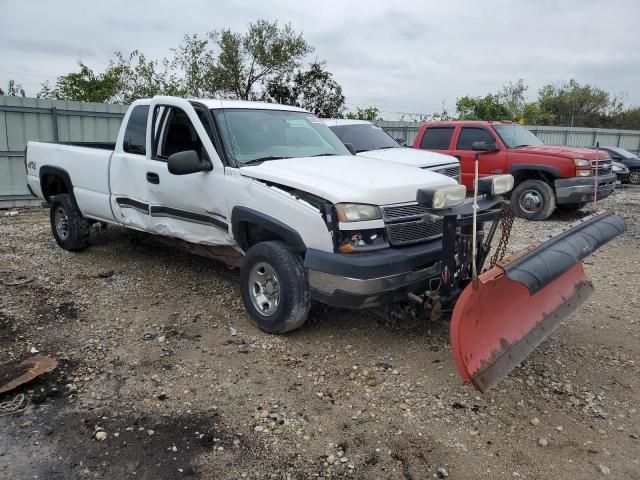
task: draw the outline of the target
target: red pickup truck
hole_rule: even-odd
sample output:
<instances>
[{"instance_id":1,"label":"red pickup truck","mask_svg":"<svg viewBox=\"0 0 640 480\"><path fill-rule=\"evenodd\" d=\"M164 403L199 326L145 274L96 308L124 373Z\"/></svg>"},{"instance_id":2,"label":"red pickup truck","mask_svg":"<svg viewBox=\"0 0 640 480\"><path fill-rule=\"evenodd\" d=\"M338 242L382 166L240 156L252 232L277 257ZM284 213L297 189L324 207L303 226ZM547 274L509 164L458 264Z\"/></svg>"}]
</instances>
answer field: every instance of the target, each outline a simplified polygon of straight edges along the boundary
<instances>
[{"instance_id":1,"label":"red pickup truck","mask_svg":"<svg viewBox=\"0 0 640 480\"><path fill-rule=\"evenodd\" d=\"M470 191L473 187L475 154L480 152L479 177L509 172L514 176L515 184L511 194L511 200L517 215L530 220L544 220L552 214L556 207L568 210L579 209L594 198L596 168L598 177L597 199L607 198L615 188L616 180L609 155L603 151L597 152L592 149L563 146L546 145L526 128L516 123L479 121L425 122L420 128L414 143L414 148L430 150L456 156L460 161L462 182Z\"/></svg>"}]
</instances>

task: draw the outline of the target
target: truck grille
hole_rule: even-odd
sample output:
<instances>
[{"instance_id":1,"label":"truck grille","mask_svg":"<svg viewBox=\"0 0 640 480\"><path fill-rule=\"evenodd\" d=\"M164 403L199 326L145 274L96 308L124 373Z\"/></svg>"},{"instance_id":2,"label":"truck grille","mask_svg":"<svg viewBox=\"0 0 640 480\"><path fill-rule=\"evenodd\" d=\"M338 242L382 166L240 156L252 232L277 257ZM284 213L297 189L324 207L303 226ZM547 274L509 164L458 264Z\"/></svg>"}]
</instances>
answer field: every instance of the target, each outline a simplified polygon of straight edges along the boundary
<instances>
[{"instance_id":1,"label":"truck grille","mask_svg":"<svg viewBox=\"0 0 640 480\"><path fill-rule=\"evenodd\" d=\"M438 238L442 235L443 229L443 223L441 218L435 221L429 220L424 220L424 216L428 213L426 207L415 203L410 204L396 205L382 207L383 217L389 242L393 246L402 246L426 241Z\"/></svg>"},{"instance_id":2,"label":"truck grille","mask_svg":"<svg viewBox=\"0 0 640 480\"><path fill-rule=\"evenodd\" d=\"M612 172L612 160L598 160L597 165L598 175L604 175L608 174ZM591 163L592 169L592 174L595 175L596 173L596 161L592 159Z\"/></svg>"},{"instance_id":3,"label":"truck grille","mask_svg":"<svg viewBox=\"0 0 640 480\"><path fill-rule=\"evenodd\" d=\"M453 178L459 182L460 180L460 164L455 164L451 165L441 166L430 168L428 170Z\"/></svg>"}]
</instances>

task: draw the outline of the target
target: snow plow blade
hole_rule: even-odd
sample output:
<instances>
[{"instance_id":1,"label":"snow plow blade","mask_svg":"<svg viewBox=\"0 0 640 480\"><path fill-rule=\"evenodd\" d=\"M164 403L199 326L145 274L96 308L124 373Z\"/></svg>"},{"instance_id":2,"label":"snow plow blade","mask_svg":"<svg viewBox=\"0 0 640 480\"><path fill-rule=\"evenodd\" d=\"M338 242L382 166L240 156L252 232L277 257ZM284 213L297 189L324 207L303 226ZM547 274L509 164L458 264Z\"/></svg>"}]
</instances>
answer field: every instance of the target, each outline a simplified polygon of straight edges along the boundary
<instances>
[{"instance_id":1,"label":"snow plow blade","mask_svg":"<svg viewBox=\"0 0 640 480\"><path fill-rule=\"evenodd\" d=\"M587 299L595 289L586 277L581 260L626 230L626 223L611 211L588 216L547 239L501 261L494 267L479 275L477 289L470 283L461 294L455 306L451 321L451 344L455 364L464 382L471 383L484 394L506 376L542 342L549 336L559 323Z\"/></svg>"}]
</instances>

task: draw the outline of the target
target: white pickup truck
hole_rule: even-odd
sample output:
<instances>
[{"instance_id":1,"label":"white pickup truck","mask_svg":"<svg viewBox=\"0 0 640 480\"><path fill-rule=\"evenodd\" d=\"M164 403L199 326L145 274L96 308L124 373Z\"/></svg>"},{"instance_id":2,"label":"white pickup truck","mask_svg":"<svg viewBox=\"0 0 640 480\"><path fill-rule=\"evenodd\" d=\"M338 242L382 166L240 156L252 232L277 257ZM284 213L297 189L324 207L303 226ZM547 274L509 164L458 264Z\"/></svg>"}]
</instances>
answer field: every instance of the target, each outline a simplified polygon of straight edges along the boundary
<instances>
[{"instance_id":1,"label":"white pickup truck","mask_svg":"<svg viewBox=\"0 0 640 480\"><path fill-rule=\"evenodd\" d=\"M113 224L179 239L203 247L230 247L242 262L240 278L243 303L252 321L260 328L271 333L283 333L300 327L306 320L312 299L336 306L364 308L405 300L412 291L421 294L433 290L443 302L453 302L468 281L470 268L469 257L470 200L465 199L466 189L447 175L376 159L352 155L325 123L303 109L274 104L221 100L187 100L171 96L135 101L126 114L115 144L60 144L28 142L25 158L29 187L34 194L50 203L52 233L60 247L71 251L86 248L93 223ZM499 214L502 193L511 189L510 175L492 177L482 183L478 242L482 242L482 225Z\"/></svg>"},{"instance_id":2,"label":"white pickup truck","mask_svg":"<svg viewBox=\"0 0 640 480\"><path fill-rule=\"evenodd\" d=\"M460 164L458 159L450 155L424 150L405 147L379 127L371 122L363 120L339 119L322 119L328 126L353 153L359 156L378 159L429 170L460 180Z\"/></svg>"}]
</instances>

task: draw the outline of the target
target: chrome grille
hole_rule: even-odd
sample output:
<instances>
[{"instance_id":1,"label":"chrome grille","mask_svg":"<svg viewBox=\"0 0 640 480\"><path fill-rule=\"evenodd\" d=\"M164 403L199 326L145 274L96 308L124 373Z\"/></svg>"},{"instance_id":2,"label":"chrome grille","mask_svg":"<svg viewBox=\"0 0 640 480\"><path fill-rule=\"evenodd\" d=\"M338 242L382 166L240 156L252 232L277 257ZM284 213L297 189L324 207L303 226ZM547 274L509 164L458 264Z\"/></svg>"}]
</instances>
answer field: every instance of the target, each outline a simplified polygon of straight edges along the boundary
<instances>
[{"instance_id":1,"label":"chrome grille","mask_svg":"<svg viewBox=\"0 0 640 480\"><path fill-rule=\"evenodd\" d=\"M393 223L386 226L388 238L391 245L398 246L421 242L436 238L442 235L443 227L443 222L441 218L435 221L426 221L421 220L409 222Z\"/></svg>"},{"instance_id":2,"label":"chrome grille","mask_svg":"<svg viewBox=\"0 0 640 480\"><path fill-rule=\"evenodd\" d=\"M416 203L412 204L408 204L395 206L388 206L382 207L383 217L384 221L396 221L408 218L412 218L425 215L427 212L427 208Z\"/></svg>"},{"instance_id":3,"label":"chrome grille","mask_svg":"<svg viewBox=\"0 0 640 480\"><path fill-rule=\"evenodd\" d=\"M430 168L428 170L456 179L458 182L460 179L460 167L459 163L454 165L441 166Z\"/></svg>"},{"instance_id":4,"label":"chrome grille","mask_svg":"<svg viewBox=\"0 0 640 480\"><path fill-rule=\"evenodd\" d=\"M394 205L381 207L386 228L387 235L389 242L392 246L400 246L423 242L437 238L442 235L443 225L441 218L435 221L423 219L428 212L425 206L415 203Z\"/></svg>"},{"instance_id":5,"label":"chrome grille","mask_svg":"<svg viewBox=\"0 0 640 480\"><path fill-rule=\"evenodd\" d=\"M595 175L596 173L596 166L597 164L598 175L604 175L608 174L612 172L612 160L600 160L596 162L595 160L591 160L592 174Z\"/></svg>"}]
</instances>

